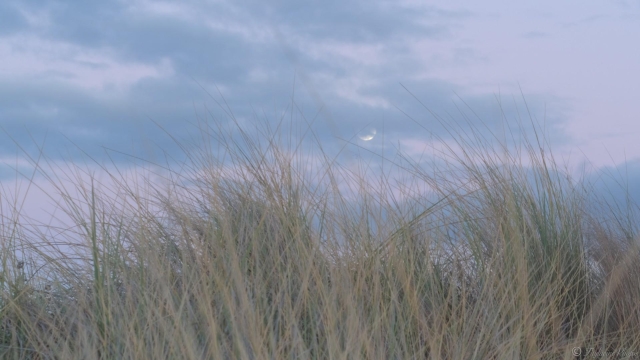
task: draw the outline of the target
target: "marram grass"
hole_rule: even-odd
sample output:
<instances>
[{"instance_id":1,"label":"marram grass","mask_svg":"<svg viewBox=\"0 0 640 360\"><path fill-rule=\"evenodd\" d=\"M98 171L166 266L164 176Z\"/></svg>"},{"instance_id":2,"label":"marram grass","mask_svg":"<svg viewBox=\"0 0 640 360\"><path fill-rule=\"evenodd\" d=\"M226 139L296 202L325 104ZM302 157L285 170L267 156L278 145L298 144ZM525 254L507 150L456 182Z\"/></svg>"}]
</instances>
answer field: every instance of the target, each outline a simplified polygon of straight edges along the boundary
<instances>
[{"instance_id":1,"label":"marram grass","mask_svg":"<svg viewBox=\"0 0 640 360\"><path fill-rule=\"evenodd\" d=\"M263 134L266 145L242 132L242 143L220 127L201 130L224 147L225 164L207 148L188 157L196 184L180 194L184 172L174 174L168 188L154 188L156 196L143 198L134 185L120 179L116 195L101 190L97 183L78 180L75 195L59 187L66 204L60 207L75 220L72 229L82 241L68 240L68 249L82 247L76 253L50 251L51 237L28 232L15 208L2 214L0 293L0 359L572 359L581 357L640 358L640 261L636 229L621 219L631 214L595 212L583 184L565 181L552 156L540 150L541 141L526 142L515 151L494 150L476 131L456 139L461 150L444 154L438 166L454 172L456 176L444 176L445 171L421 171L419 167L393 164L433 190L435 202L406 189L403 208L391 193L391 180L368 189L365 177L359 178L358 206L351 206L340 185L353 180L353 173L342 169L322 151L315 158L325 159L311 178L297 147L283 145L272 133ZM515 154L530 159L526 167Z\"/></svg>"}]
</instances>

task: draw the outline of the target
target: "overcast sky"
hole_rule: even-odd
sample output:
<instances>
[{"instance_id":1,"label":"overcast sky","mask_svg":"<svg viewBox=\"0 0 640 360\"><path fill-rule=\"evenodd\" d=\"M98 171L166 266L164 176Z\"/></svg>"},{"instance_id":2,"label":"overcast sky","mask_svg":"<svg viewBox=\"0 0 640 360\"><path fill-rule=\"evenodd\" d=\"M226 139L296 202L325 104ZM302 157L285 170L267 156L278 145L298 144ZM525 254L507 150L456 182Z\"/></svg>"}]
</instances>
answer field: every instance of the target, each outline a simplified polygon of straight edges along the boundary
<instances>
[{"instance_id":1,"label":"overcast sky","mask_svg":"<svg viewBox=\"0 0 640 360\"><path fill-rule=\"evenodd\" d=\"M248 128L260 122L276 123L285 111L290 111L292 95L309 122L321 110L312 126L326 149L337 149L342 138L373 151L394 146L409 154L420 154L435 134L446 141L448 136L431 113L453 121L464 121L465 116L498 132L506 121L513 126L521 118L527 127L528 113L541 125L556 155L576 166L587 159L595 168L627 171L630 184L640 184L640 0L515 2L498 0L478 1L439 0L430 2L410 0L375 1L328 0L318 1L150 1L146 0L62 1L2 0L0 4L0 128L0 180L7 186L15 181L15 167L28 174L29 166L10 137L33 156L41 144L51 160L84 161L72 143L99 161L107 159L109 148L133 154L145 140L160 150L178 154L180 149L151 120L179 139L187 138L198 118L215 117L224 123L230 121L216 101L222 102L221 93L239 122ZM366 125L377 129L376 137L366 142L354 136ZM28 206L40 207L38 197L32 197ZM128 158L113 156L126 169ZM502 103L506 118L500 117L498 101ZM298 112L293 121L304 122Z\"/></svg>"}]
</instances>

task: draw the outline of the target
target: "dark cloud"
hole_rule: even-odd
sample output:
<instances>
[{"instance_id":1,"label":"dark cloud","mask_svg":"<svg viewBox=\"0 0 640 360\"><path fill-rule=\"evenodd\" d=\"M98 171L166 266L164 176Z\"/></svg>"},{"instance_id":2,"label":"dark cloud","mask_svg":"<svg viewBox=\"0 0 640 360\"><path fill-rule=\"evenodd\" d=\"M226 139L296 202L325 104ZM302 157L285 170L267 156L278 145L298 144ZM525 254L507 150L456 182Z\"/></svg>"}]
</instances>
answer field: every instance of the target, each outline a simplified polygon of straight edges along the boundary
<instances>
[{"instance_id":1,"label":"dark cloud","mask_svg":"<svg viewBox=\"0 0 640 360\"><path fill-rule=\"evenodd\" d=\"M130 97L125 101L116 102L93 96L81 90L58 83L44 83L40 82L3 84L0 88L0 123L7 134L15 139L32 155L38 152L38 147L46 137L45 151L51 159L58 159L66 154L63 149L79 147L72 152L75 157L67 160L80 160L84 155L80 150L99 160L105 158L104 147L129 152L144 141L153 141L167 151L178 150L169 137L162 137L162 130L152 124L151 119L164 126L178 138L185 134L186 121L194 121L192 101L196 86L186 90L180 83L160 82L150 83L143 81L138 84L138 89L147 87L146 91L132 91ZM0 153L12 153L16 146L3 134L0 143ZM171 102L161 101L171 97ZM154 95L155 101L149 98ZM119 158L125 162L127 158ZM152 87L154 92L148 90Z\"/></svg>"},{"instance_id":2,"label":"dark cloud","mask_svg":"<svg viewBox=\"0 0 640 360\"><path fill-rule=\"evenodd\" d=\"M66 41L92 48L112 46L126 59L154 61L164 57L171 58L183 72L203 73L205 67L212 68L218 67L220 72L226 74L246 65L249 58L260 58L267 48L273 51L281 51L271 33L276 28L289 37L298 37L312 42L324 40L335 40L354 43L385 42L405 37L409 34L414 37L426 38L440 36L448 32L449 21L467 15L463 12L448 12L433 8L418 10L387 4L356 1L333 1L312 3L291 1L269 2L246 2L241 6L222 3L215 5L193 5L196 14L208 14L201 19L188 20L170 16L134 13L126 7L126 2L115 1L93 2L76 1L31 3L30 9L48 13L51 24L39 34L46 38ZM218 22L239 27L248 27L251 23L273 41L261 46L236 34L213 31L207 26L207 21ZM225 59L231 63L224 66Z\"/></svg>"},{"instance_id":3,"label":"dark cloud","mask_svg":"<svg viewBox=\"0 0 640 360\"><path fill-rule=\"evenodd\" d=\"M323 106L313 126L329 151L338 150L342 144L335 137L349 139L362 127L373 122L379 126L383 121L390 140L409 136L429 136L429 131L446 139L449 135L441 122L469 123L490 129L499 128L502 120L495 94L466 94L462 87L438 80L416 80L406 75L421 72L425 65L420 60L405 56L413 39L442 38L472 14L464 11L447 11L433 7L407 7L394 2L330 1L319 2L277 1L216 2L174 2L193 11L182 17L136 11L128 1L32 1L5 3L1 6L12 11L19 4L24 10L48 15L46 24L30 30L24 22L8 26L3 22L4 29L22 30L45 39L74 44L83 49L111 49L115 54L112 60L128 63L155 65L168 58L176 74L166 78L144 78L113 99L51 80L51 74L60 79L61 71L50 70L37 80L0 82L0 123L9 134L28 143L27 128L38 140L49 134L48 146L56 150L68 144L63 134L98 159L104 159L103 147L130 149L130 145L139 143L141 134L167 152L178 149L169 137L151 123L151 118L178 138L185 138L199 116L229 123L225 104L222 109L205 92L211 92L215 100L226 103L247 128L265 122L278 123L283 109L292 111L290 98L294 96L302 114L295 108L293 117L297 122L311 121ZM545 108L545 98L527 93L528 108L520 101L503 101L504 117L509 124L520 122L529 130L529 115L541 123L545 114L553 142L567 138L557 127L565 118L561 108ZM346 45L381 45L376 59L342 59L332 54L311 55L307 49L321 45L330 47L335 43ZM452 61L462 63L475 56L472 48L460 46ZM107 65L87 60L77 60L79 66L96 69ZM345 93L376 102L380 106L370 106L345 97ZM12 151L10 143L0 140L0 152ZM378 60L382 63L363 65L356 60ZM263 71L265 78L256 80L250 74ZM214 84L224 90L224 100L218 95ZM426 110L400 83L426 105ZM363 82L346 90L344 84ZM22 19L14 13L12 19Z\"/></svg>"}]
</instances>

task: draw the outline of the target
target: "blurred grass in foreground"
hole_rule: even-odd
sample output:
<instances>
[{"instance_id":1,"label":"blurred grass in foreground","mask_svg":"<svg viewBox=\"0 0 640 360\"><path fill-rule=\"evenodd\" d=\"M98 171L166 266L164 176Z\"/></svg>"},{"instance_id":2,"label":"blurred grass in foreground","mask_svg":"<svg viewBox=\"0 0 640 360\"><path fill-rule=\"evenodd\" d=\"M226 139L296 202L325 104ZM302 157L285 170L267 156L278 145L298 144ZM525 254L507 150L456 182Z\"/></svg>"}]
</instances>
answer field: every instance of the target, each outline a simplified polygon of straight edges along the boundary
<instances>
[{"instance_id":1,"label":"blurred grass in foreground","mask_svg":"<svg viewBox=\"0 0 640 360\"><path fill-rule=\"evenodd\" d=\"M421 358L476 359L573 359L575 350L616 353L617 358L640 356L640 258L633 214L610 210L605 204L597 208L588 199L588 186L568 180L539 138L510 150L481 137L473 128L465 133L450 127L460 150L442 153L438 167L427 171L406 158L406 166L384 159L434 191L435 203L405 189L403 202L395 198L391 179L372 188L360 177L359 206L352 206L339 187L354 176L321 151L322 165L310 171L298 148L270 131L254 139L238 127L241 142L221 127L202 127L203 152L189 155L189 167L174 173L169 188L158 187L154 198L141 198L134 185L111 173L121 187L115 195L104 192L93 182L78 182L75 197L63 187L59 187L67 212L82 236L84 249L76 256L44 250L49 238L28 236L15 209L1 216L0 359L61 359L398 359ZM234 175L209 149L212 138L224 147L225 160L234 165ZM182 179L190 169L196 180L186 196L178 196Z\"/></svg>"}]
</instances>

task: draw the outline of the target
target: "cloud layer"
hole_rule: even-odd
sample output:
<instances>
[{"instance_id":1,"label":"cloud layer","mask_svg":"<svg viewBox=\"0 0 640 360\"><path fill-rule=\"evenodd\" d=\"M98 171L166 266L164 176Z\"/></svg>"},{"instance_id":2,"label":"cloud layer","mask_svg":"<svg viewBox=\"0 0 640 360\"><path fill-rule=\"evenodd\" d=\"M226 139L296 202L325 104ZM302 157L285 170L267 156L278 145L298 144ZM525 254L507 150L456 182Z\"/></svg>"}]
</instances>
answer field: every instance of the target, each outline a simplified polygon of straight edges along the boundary
<instances>
[{"instance_id":1,"label":"cloud layer","mask_svg":"<svg viewBox=\"0 0 640 360\"><path fill-rule=\"evenodd\" d=\"M521 127L525 136L532 136L532 121L544 129L546 141L562 158L577 165L587 157L597 167L627 165L636 169L640 151L635 142L640 129L640 111L632 105L640 93L640 54L633 34L640 34L640 3L621 0L611 4L542 2L534 8L500 1L482 2L436 1L427 6L419 1L167 1L28 1L8 0L0 3L0 125L4 131L0 145L0 158L13 159L25 156L18 147L35 157L42 144L51 160L79 161L88 155L99 161L113 161L127 167L132 159L104 149L117 149L147 158L180 152L172 138L187 139L195 133L197 120L214 121L229 127L233 118L250 132L257 123L275 127L284 115L304 130L309 122L326 150L337 154L346 139L374 152L396 148L418 155L435 142L451 142L450 123L467 130L470 123L489 140L505 140L509 129ZM377 128L376 138L364 143L355 136L366 126ZM0 164L0 180L16 176L9 160Z\"/></svg>"}]
</instances>

